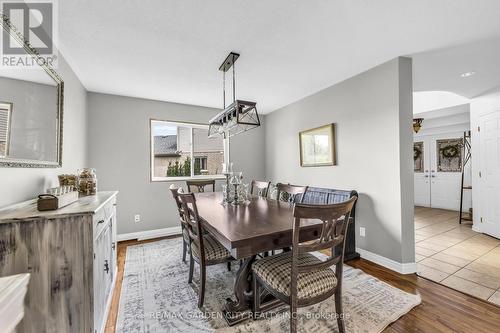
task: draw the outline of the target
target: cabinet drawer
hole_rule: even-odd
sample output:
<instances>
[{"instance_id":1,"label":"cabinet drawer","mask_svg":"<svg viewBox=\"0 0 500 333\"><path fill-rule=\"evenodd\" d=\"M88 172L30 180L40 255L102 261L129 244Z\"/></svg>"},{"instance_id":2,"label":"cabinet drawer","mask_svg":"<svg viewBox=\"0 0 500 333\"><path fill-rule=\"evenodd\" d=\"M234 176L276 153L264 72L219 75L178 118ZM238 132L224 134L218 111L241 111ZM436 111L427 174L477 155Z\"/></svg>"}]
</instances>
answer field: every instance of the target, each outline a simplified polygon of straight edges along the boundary
<instances>
[{"instance_id":1,"label":"cabinet drawer","mask_svg":"<svg viewBox=\"0 0 500 333\"><path fill-rule=\"evenodd\" d=\"M115 209L115 199L111 200L107 203L93 215L93 234L95 240L107 224L108 220L115 214L116 207Z\"/></svg>"}]
</instances>

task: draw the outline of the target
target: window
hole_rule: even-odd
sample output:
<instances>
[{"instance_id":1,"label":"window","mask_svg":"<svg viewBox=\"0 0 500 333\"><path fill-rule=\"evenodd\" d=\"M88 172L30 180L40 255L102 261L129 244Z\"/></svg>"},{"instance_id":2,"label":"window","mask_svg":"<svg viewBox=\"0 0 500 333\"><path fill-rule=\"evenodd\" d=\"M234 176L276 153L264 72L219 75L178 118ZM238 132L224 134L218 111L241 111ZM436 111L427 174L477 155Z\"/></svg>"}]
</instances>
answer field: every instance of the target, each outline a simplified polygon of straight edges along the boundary
<instances>
[{"instance_id":1,"label":"window","mask_svg":"<svg viewBox=\"0 0 500 333\"><path fill-rule=\"evenodd\" d=\"M208 125L181 123L156 120L150 120L151 138L151 181L180 180L192 178L215 178L222 177L221 172L222 164L224 161L225 145L224 140L220 137L212 138L208 138Z\"/></svg>"},{"instance_id":2,"label":"window","mask_svg":"<svg viewBox=\"0 0 500 333\"><path fill-rule=\"evenodd\" d=\"M195 166L194 164L195 170L195 175L197 175L202 174L208 170L207 165L207 163L208 157L195 157Z\"/></svg>"}]
</instances>

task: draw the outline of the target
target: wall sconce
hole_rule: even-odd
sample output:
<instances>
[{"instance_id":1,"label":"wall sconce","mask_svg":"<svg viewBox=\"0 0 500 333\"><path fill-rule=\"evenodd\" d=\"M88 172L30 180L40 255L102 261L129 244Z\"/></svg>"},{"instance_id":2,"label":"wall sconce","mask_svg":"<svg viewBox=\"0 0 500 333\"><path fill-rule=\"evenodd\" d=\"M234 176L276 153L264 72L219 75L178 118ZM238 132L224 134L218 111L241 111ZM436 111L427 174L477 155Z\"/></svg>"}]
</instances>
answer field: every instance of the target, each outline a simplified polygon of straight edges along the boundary
<instances>
[{"instance_id":1,"label":"wall sconce","mask_svg":"<svg viewBox=\"0 0 500 333\"><path fill-rule=\"evenodd\" d=\"M415 133L418 133L422 126L423 118L416 118L414 119L413 120L413 129Z\"/></svg>"}]
</instances>

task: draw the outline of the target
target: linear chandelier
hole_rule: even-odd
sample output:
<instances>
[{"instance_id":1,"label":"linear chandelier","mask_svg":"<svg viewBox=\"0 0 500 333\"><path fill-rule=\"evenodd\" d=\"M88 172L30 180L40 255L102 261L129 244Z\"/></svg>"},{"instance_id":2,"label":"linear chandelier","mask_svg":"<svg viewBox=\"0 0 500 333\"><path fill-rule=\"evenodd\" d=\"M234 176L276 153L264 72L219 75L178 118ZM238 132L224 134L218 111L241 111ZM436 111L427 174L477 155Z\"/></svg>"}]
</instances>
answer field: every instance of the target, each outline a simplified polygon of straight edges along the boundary
<instances>
[{"instance_id":1,"label":"linear chandelier","mask_svg":"<svg viewBox=\"0 0 500 333\"><path fill-rule=\"evenodd\" d=\"M210 120L209 127L208 136L212 137L219 135L231 137L260 126L260 122L255 102L240 100L235 100L235 61L239 58L239 54L231 52L227 57L219 68L219 70L223 72L223 111L218 114ZM232 68L233 103L226 107L226 101L225 78L226 72Z\"/></svg>"}]
</instances>

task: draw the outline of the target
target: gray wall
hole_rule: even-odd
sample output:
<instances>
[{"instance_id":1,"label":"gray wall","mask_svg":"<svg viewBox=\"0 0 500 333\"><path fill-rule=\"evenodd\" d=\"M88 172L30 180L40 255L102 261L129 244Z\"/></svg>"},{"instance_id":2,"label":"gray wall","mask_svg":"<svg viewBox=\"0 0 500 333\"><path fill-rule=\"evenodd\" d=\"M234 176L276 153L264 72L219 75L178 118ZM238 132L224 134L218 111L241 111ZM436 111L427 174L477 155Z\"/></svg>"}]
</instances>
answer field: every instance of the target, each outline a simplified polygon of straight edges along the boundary
<instances>
[{"instance_id":1,"label":"gray wall","mask_svg":"<svg viewBox=\"0 0 500 333\"><path fill-rule=\"evenodd\" d=\"M154 119L187 122L205 123L220 110L210 108L96 93L89 93L88 98L90 119L89 124L89 164L97 170L99 190L120 190L118 201L118 234L124 234L165 228L179 226L178 214L169 190L170 182L150 182L150 144L149 119ZM262 158L264 147L264 128L262 127L231 139L231 158L237 170L244 170L246 181L254 178L261 179L264 175L264 166ZM138 223L134 222L134 214L140 214L142 221ZM185 182L177 181L176 185L185 186Z\"/></svg>"},{"instance_id":2,"label":"gray wall","mask_svg":"<svg viewBox=\"0 0 500 333\"><path fill-rule=\"evenodd\" d=\"M0 168L0 208L18 202L34 198L39 194L43 192L46 188L58 185L57 175L63 173L76 173L76 170L87 165L87 108L86 91L77 77L61 54L59 54L59 66L57 70L65 82L64 103L64 113L63 164L63 168L39 169L17 168Z\"/></svg>"},{"instance_id":3,"label":"gray wall","mask_svg":"<svg viewBox=\"0 0 500 333\"><path fill-rule=\"evenodd\" d=\"M414 262L412 136L411 124L412 114L412 93L411 60L407 58L398 58L326 89L269 114L266 118L266 152L265 156L266 178L275 182L290 182L296 184L344 189L356 189L360 194L357 210L357 246L363 249L401 263ZM336 123L337 155L337 167L300 167L298 135L299 131L320 126L329 123ZM366 237L359 237L359 226L366 227Z\"/></svg>"}]
</instances>

